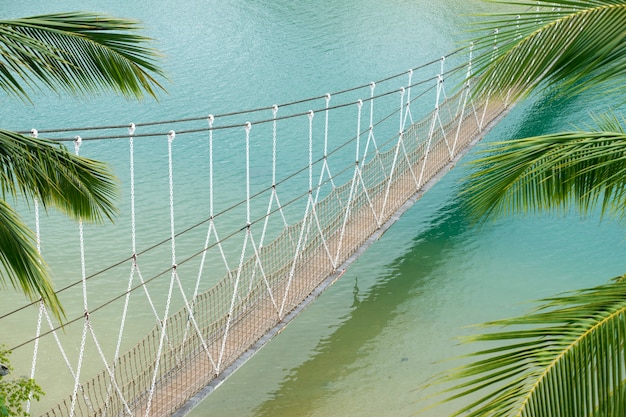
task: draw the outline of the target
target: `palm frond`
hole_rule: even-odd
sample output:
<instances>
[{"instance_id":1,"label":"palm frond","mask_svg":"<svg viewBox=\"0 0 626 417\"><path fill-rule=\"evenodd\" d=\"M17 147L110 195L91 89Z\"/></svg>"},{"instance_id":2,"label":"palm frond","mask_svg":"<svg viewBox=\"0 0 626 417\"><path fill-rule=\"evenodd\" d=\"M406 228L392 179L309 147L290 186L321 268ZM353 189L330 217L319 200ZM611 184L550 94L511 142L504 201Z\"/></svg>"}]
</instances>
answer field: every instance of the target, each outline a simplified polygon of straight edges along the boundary
<instances>
[{"instance_id":1,"label":"palm frond","mask_svg":"<svg viewBox=\"0 0 626 417\"><path fill-rule=\"evenodd\" d=\"M35 238L31 230L23 224L19 216L4 200L0 199L0 240L1 244L0 257L0 285L4 287L9 283L12 287L21 291L32 300L42 299L48 306L56 317L60 320L64 314L63 309L50 283L48 268L38 252L35 243Z\"/></svg>"},{"instance_id":2,"label":"palm frond","mask_svg":"<svg viewBox=\"0 0 626 417\"><path fill-rule=\"evenodd\" d=\"M473 162L476 168L465 185L460 195L466 202L472 217L476 219L491 216L497 217L509 214L533 212L558 208L566 210L571 206L577 206L582 214L587 214L599 205L603 214L611 213L620 218L626 218L626 135L623 128L616 119L607 118L604 122L600 120L599 130L565 132L491 144L487 150L489 154ZM613 128L616 130L602 130L606 128Z\"/></svg>"},{"instance_id":3,"label":"palm frond","mask_svg":"<svg viewBox=\"0 0 626 417\"><path fill-rule=\"evenodd\" d=\"M496 347L482 350L466 356L471 362L439 376L439 383L456 384L446 391L446 401L470 396L472 402L456 412L454 416L484 417L491 416L609 416L624 415L626 404L624 385L626 380L626 282L616 281L605 285L543 300L543 304L535 311L522 317L497 321L485 324L489 328L505 326L505 330L488 332L467 338L466 342L496 343ZM490 389L487 395L481 390Z\"/></svg>"},{"instance_id":4,"label":"palm frond","mask_svg":"<svg viewBox=\"0 0 626 417\"><path fill-rule=\"evenodd\" d=\"M144 92L156 98L156 88L164 89L152 75L164 76L157 63L158 53L146 45L152 40L131 32L141 29L136 21L86 13L54 14L0 21L0 87L10 94L27 98L27 87L37 87L40 82L54 91L61 90L72 93L91 93L110 89L129 97L142 97Z\"/></svg>"},{"instance_id":5,"label":"palm frond","mask_svg":"<svg viewBox=\"0 0 626 417\"><path fill-rule=\"evenodd\" d=\"M626 4L623 0L602 0L588 1L576 0L542 1L540 10L535 7L540 2L494 0L494 2L520 6L521 12L492 14L489 20L480 22L481 28L488 28L488 33L475 39L476 48L482 52L476 62L476 94L487 94L491 93L512 94L517 98L525 95L538 86L552 88L564 95L576 93L600 85L623 92L625 84L626 64Z\"/></svg>"},{"instance_id":6,"label":"palm frond","mask_svg":"<svg viewBox=\"0 0 626 417\"><path fill-rule=\"evenodd\" d=\"M52 141L25 136L0 129L0 188L4 197L21 195L31 198L37 198L45 207L52 206L73 217L99 222L105 219L112 220L117 212L115 204L118 190L115 178L106 164L70 153L63 145Z\"/></svg>"}]
</instances>

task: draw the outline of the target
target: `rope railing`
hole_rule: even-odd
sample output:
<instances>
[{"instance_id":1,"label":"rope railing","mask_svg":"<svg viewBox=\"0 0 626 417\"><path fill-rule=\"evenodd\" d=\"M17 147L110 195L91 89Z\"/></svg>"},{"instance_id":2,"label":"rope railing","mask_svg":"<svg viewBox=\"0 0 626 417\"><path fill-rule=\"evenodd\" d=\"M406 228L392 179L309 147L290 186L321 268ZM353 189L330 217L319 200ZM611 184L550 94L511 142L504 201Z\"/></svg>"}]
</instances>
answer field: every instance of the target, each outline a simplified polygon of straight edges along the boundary
<instances>
[{"instance_id":1,"label":"rope railing","mask_svg":"<svg viewBox=\"0 0 626 417\"><path fill-rule=\"evenodd\" d=\"M65 284L56 292L64 301L79 295L82 302L62 326L53 324L44 305L36 301L0 314L1 321L18 320L35 305L39 313L35 336L13 341L13 350L34 349L31 375L38 379L36 362L45 344L48 356L57 349L70 373L65 377L70 394L55 405L47 403L48 415L172 415L204 387L217 385L238 366L238 357L259 348L266 336L290 321L318 293L337 279L358 254L394 222L398 215L463 154L505 110L505 103L498 98L476 103L470 94L471 61L452 63L454 69L444 70L451 61L461 59L459 51L396 75L331 94L251 110L160 122L87 128L39 130L40 134L99 132L125 128L126 133L79 137L75 146L107 145L109 139L128 139L128 183L122 182L130 201L130 218L119 222L130 230L130 253L90 273L89 239L80 225L80 278ZM157 190L142 191L143 174L155 171L151 163L138 164L140 138L156 137L157 141L149 150L166 162L162 203L152 199ZM166 217L158 227L170 231L155 242L146 244L143 236L152 229L140 215L158 209ZM176 175L191 168L193 185L209 188L206 198L183 192L188 185ZM113 310L120 329L102 328ZM145 127L168 125L168 133L140 132ZM194 167L179 152L191 153L201 161ZM445 87L450 82L463 87L449 97ZM301 110L302 105L324 100L317 110ZM205 155L186 144L189 140L203 144ZM67 346L78 346L78 358L70 358ZM134 339L140 326L147 336ZM37 228L37 240L48 237ZM251 122L242 118L252 115L261 114ZM233 198L235 191L243 194L244 198ZM420 70L421 80L412 79ZM166 155L156 152L167 147ZM132 318L143 317L140 324Z\"/></svg>"},{"instance_id":2,"label":"rope railing","mask_svg":"<svg viewBox=\"0 0 626 417\"><path fill-rule=\"evenodd\" d=\"M204 219L185 229L175 233L176 239L208 223L212 218L217 219L226 215L246 203L247 199L242 199L226 208ZM310 167L304 166L250 196L250 200L257 200L274 188L282 185L297 176L307 171ZM132 259L131 255L85 277L87 281L91 280L115 268L128 262ZM333 156L356 141L356 134L326 153L326 158ZM136 251L136 256L141 256L171 242L171 237L168 237L140 251ZM392 117L398 114L401 110L396 108L385 115L372 125L374 128L386 122ZM347 103L328 107L314 112L321 113L327 110L331 111L358 104L358 100ZM5 318L37 303L38 301L27 303L9 312L0 315L0 320ZM400 88L361 100L365 103L377 98L382 98L394 93L398 93L402 90ZM436 84L432 84L419 94L412 98L411 103L416 101L424 95L436 88ZM82 283L82 279L54 291L58 294L62 293ZM298 113L298 114L281 117L277 117L275 121L285 120L297 117L308 116L309 112ZM108 137L88 138L81 137L81 141L119 139L121 136L112 136ZM421 85L427 82L437 80L436 76L423 81L413 83L407 87L410 88ZM306 195L306 192L297 196L282 207L288 207ZM391 136L379 145L383 148L393 142L395 137ZM322 163L325 157L321 156L312 162L313 168ZM243 128L246 124L222 126L229 129ZM137 127L133 122L132 126L133 132L131 136L133 140L141 136L134 133ZM267 123L272 119L264 119L250 124L255 125ZM269 216L265 215L253 220L252 224L262 221ZM193 132L210 132L215 129L210 127L206 129L199 129ZM338 171L337 175L344 173L350 168L346 167L344 170ZM160 136L164 135L149 134L144 137ZM369 129L369 127L359 133L364 135ZM177 137L187 132L176 132ZM321 189L323 184L317 185L317 190ZM225 238L232 237L236 232ZM36 132L41 133L46 131L41 130ZM192 120L206 120L204 118ZM128 125L123 128L129 130ZM21 344L13 348L20 348ZM118 296L111 299L117 300Z\"/></svg>"},{"instance_id":3,"label":"rope railing","mask_svg":"<svg viewBox=\"0 0 626 417\"><path fill-rule=\"evenodd\" d=\"M58 133L84 131L91 131L117 129L127 129L129 125L106 125L102 126L72 127L39 130L39 133ZM192 117L166 120L147 122L135 125L143 127L163 125L171 126L180 123L202 121L207 118L203 116ZM405 71L386 77L374 82L380 84L400 78L412 72L427 68L432 65L439 63L440 59L435 59ZM273 110L273 106L267 106L219 114L214 115L214 118L223 118L269 111ZM323 99L328 95L326 94L318 96L310 97L279 104L278 107L283 108L299 105ZM369 87L371 83L367 83L334 92L329 94L334 97L360 90ZM462 52L465 48L458 48L458 49L446 55L445 58L450 58ZM64 141L70 141L74 138L65 138ZM31 132L23 131L22 134L27 134ZM109 139L109 137L104 138Z\"/></svg>"}]
</instances>

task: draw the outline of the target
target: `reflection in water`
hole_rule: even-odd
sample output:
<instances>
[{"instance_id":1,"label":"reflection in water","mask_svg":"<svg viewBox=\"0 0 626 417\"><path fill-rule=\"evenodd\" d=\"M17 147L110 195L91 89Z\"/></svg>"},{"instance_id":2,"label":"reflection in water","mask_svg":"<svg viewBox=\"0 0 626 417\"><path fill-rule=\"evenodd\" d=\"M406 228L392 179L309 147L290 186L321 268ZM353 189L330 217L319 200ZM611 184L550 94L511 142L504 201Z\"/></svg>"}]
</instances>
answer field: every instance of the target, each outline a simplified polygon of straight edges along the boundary
<instances>
[{"instance_id":1,"label":"reflection in water","mask_svg":"<svg viewBox=\"0 0 626 417\"><path fill-rule=\"evenodd\" d=\"M415 297L429 297L424 288L425 281L430 278L444 258L443 253L451 251L461 235L467 232L468 226L459 203L455 202L442 211L427 230L414 239L414 244L407 253L390 264L388 274L380 279L366 294L359 294L358 276L354 283L352 308L348 315L331 335L321 340L314 353L309 359L291 371L278 390L274 392L273 398L259 405L254 414L258 416L289 416L306 415L307 410L313 410L321 398L332 395L335 390L336 382L363 367L360 361L367 353L367 344L376 338L395 321L400 312L398 307ZM410 358L406 356L396 358L398 363L408 362Z\"/></svg>"}]
</instances>

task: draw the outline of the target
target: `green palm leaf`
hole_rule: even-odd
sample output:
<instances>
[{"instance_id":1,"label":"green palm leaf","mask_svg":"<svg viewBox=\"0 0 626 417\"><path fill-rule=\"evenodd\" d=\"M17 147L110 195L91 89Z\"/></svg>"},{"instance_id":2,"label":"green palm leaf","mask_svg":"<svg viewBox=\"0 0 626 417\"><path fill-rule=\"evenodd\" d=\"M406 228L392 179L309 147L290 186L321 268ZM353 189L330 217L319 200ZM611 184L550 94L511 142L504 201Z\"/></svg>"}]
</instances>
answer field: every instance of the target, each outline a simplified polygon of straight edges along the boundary
<instances>
[{"instance_id":1,"label":"green palm leaf","mask_svg":"<svg viewBox=\"0 0 626 417\"><path fill-rule=\"evenodd\" d=\"M11 94L27 98L26 86L35 88L41 83L55 91L60 89L72 93L90 93L106 90L117 91L126 96L141 97L145 93L156 97L155 88L163 88L151 74L164 75L156 63L158 56L156 51L146 46L150 39L130 32L141 28L135 21L85 13L66 13L45 15L12 20L0 20L0 87Z\"/></svg>"},{"instance_id":2,"label":"green palm leaf","mask_svg":"<svg viewBox=\"0 0 626 417\"><path fill-rule=\"evenodd\" d=\"M457 384L445 392L454 392L446 401L468 396L472 397L471 403L454 414L474 417L503 416L621 416L626 414L626 398L624 386L626 379L626 283L617 281L606 285L579 291L555 298L543 300L544 304L535 312L521 317L488 323L489 328L503 326L516 329L491 332L470 337L465 341L495 343L496 347L479 351L468 355L473 362L450 371L440 377L439 382ZM486 388L493 388L487 395L480 391Z\"/></svg>"},{"instance_id":3,"label":"green palm leaf","mask_svg":"<svg viewBox=\"0 0 626 417\"><path fill-rule=\"evenodd\" d=\"M0 250L0 263L2 267L0 271L0 286L5 287L9 284L14 288L20 290L32 300L41 298L48 306L59 320L64 314L63 309L48 279L49 272L47 266L37 251L35 238L31 230L23 224L19 216L4 200L0 200L0 242L2 242L2 250Z\"/></svg>"},{"instance_id":4,"label":"green palm leaf","mask_svg":"<svg viewBox=\"0 0 626 417\"><path fill-rule=\"evenodd\" d=\"M32 231L25 226L17 214L4 200L9 196L15 199L26 196L26 201L36 198L45 208L54 207L74 218L100 222L106 219L112 220L117 212L115 204L118 191L116 181L106 164L72 154L61 144L43 139L39 139L21 135L0 129L0 187L3 198L0 202L0 263L3 267L0 271L0 283L8 283L15 288L21 290L32 299L42 298L60 320L63 313L60 303L50 284L48 269L37 251Z\"/></svg>"},{"instance_id":5,"label":"green palm leaf","mask_svg":"<svg viewBox=\"0 0 626 417\"><path fill-rule=\"evenodd\" d=\"M0 185L4 198L9 195L15 198L21 195L31 198L37 198L45 207L52 206L75 218L80 218L99 222L105 219L113 219L117 212L115 203L118 191L116 180L106 164L70 153L63 145L56 142L21 135L0 129Z\"/></svg>"},{"instance_id":6,"label":"green palm leaf","mask_svg":"<svg viewBox=\"0 0 626 417\"><path fill-rule=\"evenodd\" d=\"M487 149L488 155L473 162L476 168L465 185L462 194L473 217L477 219L491 215L495 217L510 214L531 212L556 208L564 210L575 204L584 215L599 206L603 213L612 213L621 218L626 217L626 134L617 117L598 119L598 129L594 130L568 132L495 143Z\"/></svg>"},{"instance_id":7,"label":"green palm leaf","mask_svg":"<svg viewBox=\"0 0 626 417\"><path fill-rule=\"evenodd\" d=\"M579 0L521 1L494 0L495 3L514 4L526 9L522 12L493 14L490 21L481 21L481 27L489 29L488 34L476 39L475 46L483 52L476 61L477 92L482 94L496 92L506 94L510 92L517 98L526 94L539 85L549 88L555 87L564 96L602 85L624 92L626 68L626 3L622 0L601 0L583 1ZM541 8L537 11L536 4L541 4Z\"/></svg>"}]
</instances>

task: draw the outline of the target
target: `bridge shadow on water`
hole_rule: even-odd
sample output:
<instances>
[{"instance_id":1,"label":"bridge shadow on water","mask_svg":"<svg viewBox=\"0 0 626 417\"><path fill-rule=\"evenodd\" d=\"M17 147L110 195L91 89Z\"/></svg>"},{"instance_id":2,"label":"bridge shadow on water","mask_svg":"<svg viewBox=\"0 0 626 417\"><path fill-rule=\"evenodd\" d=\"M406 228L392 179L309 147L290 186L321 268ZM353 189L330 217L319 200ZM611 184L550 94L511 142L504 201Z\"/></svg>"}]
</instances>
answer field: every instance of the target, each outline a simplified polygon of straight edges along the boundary
<instances>
[{"instance_id":1,"label":"bridge shadow on water","mask_svg":"<svg viewBox=\"0 0 626 417\"><path fill-rule=\"evenodd\" d=\"M447 260L445 254L457 251L470 240L467 233L479 233L479 228L471 225L465 215L462 202L457 199L441 209L426 228L413 239L413 243L402 255L387 265L385 275L378 278L365 294L360 293L357 276L354 281L354 300L349 312L333 333L320 340L310 358L292 370L271 394L271 398L259 405L252 414L260 417L297 416L312 414L320 402L336 393L340 385L336 383L362 368L359 362L367 352L367 345L376 339L404 313L401 306L415 299L431 304L438 302L430 299L432 288L428 282L435 280L442 285L455 277L436 273ZM504 131L499 126L491 136L496 140L533 136L570 128L567 124L587 119L587 108L584 100L577 98L554 100L550 97L537 100L528 100L511 120ZM400 366L408 364L418 352L408 352L406 357L394 358ZM415 389L419 387L421 380L415 375ZM376 250L375 245L365 257L377 256L370 253ZM427 339L431 334L423 334Z\"/></svg>"},{"instance_id":2,"label":"bridge shadow on water","mask_svg":"<svg viewBox=\"0 0 626 417\"><path fill-rule=\"evenodd\" d=\"M445 260L442 254L450 251L471 228L463 213L462 205L455 201L440 211L425 231L415 237L412 244L403 255L392 262L385 268L388 272L377 279L375 284L364 294L359 293L358 276L354 282L354 300L349 313L333 333L320 341L311 357L292 371L272 394L273 398L265 402L255 409L253 415L266 417L306 415L308 411L316 409L315 403L332 394L334 383L361 368L357 363L365 353L367 344L376 338L402 314L401 305L416 297L427 299L429 296L426 284L437 274L433 274ZM412 359L408 357L397 357L396 361L402 365ZM444 276L435 276L437 280L447 278Z\"/></svg>"}]
</instances>

